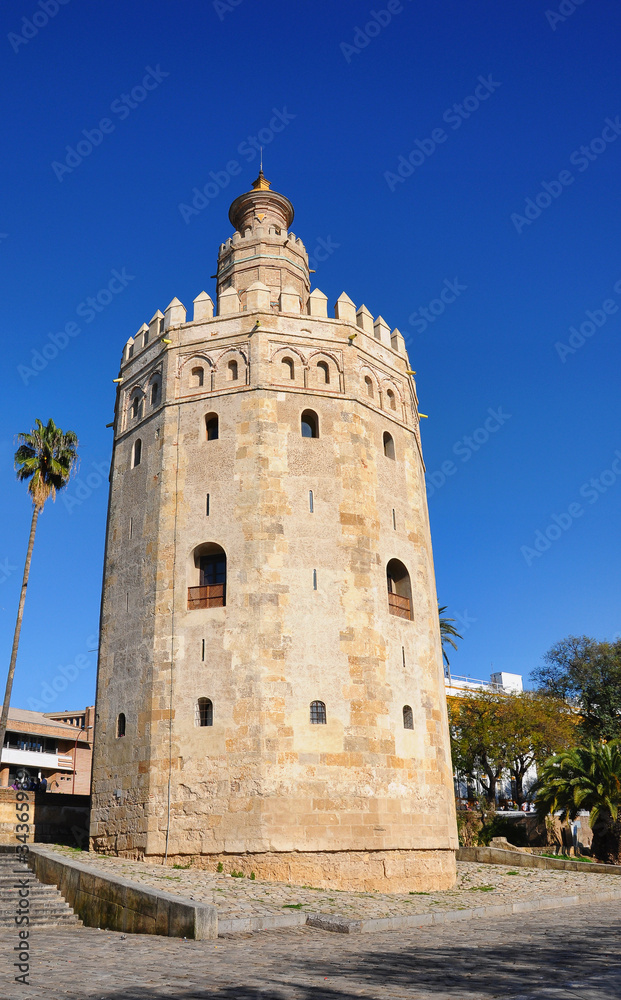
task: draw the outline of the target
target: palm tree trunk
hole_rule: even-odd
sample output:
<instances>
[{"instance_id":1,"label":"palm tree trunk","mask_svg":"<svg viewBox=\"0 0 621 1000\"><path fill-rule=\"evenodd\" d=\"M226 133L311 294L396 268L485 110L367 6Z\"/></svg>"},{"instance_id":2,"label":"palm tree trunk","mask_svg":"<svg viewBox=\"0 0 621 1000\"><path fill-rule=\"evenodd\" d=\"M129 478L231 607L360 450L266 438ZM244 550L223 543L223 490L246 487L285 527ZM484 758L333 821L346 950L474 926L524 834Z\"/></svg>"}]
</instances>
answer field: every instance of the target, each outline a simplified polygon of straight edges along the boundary
<instances>
[{"instance_id":1,"label":"palm tree trunk","mask_svg":"<svg viewBox=\"0 0 621 1000\"><path fill-rule=\"evenodd\" d=\"M41 507L35 504L33 512L29 539L22 584L19 602L11 657L7 679L4 700L0 722L0 756L4 741L6 732L12 687L22 622L24 606L37 523Z\"/></svg>"}]
</instances>

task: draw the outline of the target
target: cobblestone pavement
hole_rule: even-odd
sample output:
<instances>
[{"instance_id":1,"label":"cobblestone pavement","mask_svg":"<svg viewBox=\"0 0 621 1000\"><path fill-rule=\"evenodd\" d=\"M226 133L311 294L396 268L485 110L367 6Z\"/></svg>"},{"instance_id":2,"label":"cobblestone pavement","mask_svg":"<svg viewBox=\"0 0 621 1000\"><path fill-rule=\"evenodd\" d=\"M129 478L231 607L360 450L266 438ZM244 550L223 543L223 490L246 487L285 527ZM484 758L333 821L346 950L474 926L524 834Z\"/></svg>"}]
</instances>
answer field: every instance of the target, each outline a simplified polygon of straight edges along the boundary
<instances>
[{"instance_id":1,"label":"cobblestone pavement","mask_svg":"<svg viewBox=\"0 0 621 1000\"><path fill-rule=\"evenodd\" d=\"M357 919L412 915L434 911L464 909L479 905L538 900L546 896L559 896L621 889L621 875L523 869L458 861L458 881L454 890L417 894L386 894L317 889L230 876L200 869L178 869L57 847L58 852L92 868L161 890L217 906L219 919L278 914L296 909L309 913L329 913Z\"/></svg>"},{"instance_id":2,"label":"cobblestone pavement","mask_svg":"<svg viewBox=\"0 0 621 1000\"><path fill-rule=\"evenodd\" d=\"M183 1000L355 1000L359 997L383 1000L611 1000L621 998L621 902L610 904L468 922L418 930L350 936L306 928L199 942L143 935L129 935L87 928L39 930L32 933L30 986L13 982L15 932L0 930L0 996L8 1000L159 1000L172 997Z\"/></svg>"}]
</instances>

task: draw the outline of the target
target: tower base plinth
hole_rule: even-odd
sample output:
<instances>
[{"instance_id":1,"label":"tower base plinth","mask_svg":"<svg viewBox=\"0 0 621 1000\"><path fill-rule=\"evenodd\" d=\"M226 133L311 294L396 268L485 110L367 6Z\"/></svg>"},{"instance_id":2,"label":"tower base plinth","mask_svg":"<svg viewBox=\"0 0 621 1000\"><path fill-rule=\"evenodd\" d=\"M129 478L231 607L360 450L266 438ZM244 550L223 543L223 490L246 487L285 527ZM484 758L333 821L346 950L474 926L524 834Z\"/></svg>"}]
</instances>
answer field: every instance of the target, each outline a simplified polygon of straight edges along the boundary
<instances>
[{"instance_id":1,"label":"tower base plinth","mask_svg":"<svg viewBox=\"0 0 621 1000\"><path fill-rule=\"evenodd\" d=\"M339 852L271 852L260 853L169 856L169 864L192 864L193 868L215 870L220 863L224 872L238 871L248 877L253 872L257 879L323 888L332 888L341 890L398 893L413 891L432 891L452 888L456 879L456 860L454 850L434 850L345 851ZM152 863L162 859L146 855L143 861Z\"/></svg>"}]
</instances>

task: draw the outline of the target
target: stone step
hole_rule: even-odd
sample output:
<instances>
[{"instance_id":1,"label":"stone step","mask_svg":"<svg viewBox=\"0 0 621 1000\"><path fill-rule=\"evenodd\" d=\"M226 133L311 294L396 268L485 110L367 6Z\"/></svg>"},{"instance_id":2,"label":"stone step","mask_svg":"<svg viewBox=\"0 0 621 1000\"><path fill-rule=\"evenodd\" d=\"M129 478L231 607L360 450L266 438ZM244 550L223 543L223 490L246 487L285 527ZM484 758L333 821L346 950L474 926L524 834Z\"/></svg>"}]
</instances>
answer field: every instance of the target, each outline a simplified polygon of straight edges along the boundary
<instances>
[{"instance_id":1,"label":"stone step","mask_svg":"<svg viewBox=\"0 0 621 1000\"><path fill-rule=\"evenodd\" d=\"M82 926L82 922L65 900L56 886L40 882L31 870L17 863L15 857L0 854L0 927L16 927L15 918L20 898L19 888L28 888L29 914L29 927L36 927L60 925L67 926ZM26 887L18 884L23 880L27 880Z\"/></svg>"}]
</instances>

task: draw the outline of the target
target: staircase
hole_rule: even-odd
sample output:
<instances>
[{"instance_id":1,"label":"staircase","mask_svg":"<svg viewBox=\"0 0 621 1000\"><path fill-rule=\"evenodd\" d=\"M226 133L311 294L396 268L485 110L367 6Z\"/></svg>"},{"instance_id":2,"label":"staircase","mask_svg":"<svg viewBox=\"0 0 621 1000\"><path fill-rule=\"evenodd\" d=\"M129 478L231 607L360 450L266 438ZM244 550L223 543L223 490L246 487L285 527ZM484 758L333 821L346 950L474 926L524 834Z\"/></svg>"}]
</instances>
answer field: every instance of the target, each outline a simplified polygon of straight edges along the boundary
<instances>
[{"instance_id":1,"label":"staircase","mask_svg":"<svg viewBox=\"0 0 621 1000\"><path fill-rule=\"evenodd\" d=\"M68 926L82 926L82 922L65 901L55 886L41 883L30 869L18 861L16 853L0 853L0 927L16 927L15 918L18 912L27 912L29 917L29 924L24 923L19 925L19 929L57 925ZM20 898L29 900L29 910L19 910ZM19 888L29 888L28 896L19 897ZM26 885L21 880L27 880Z\"/></svg>"}]
</instances>

